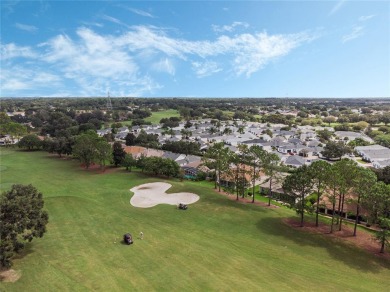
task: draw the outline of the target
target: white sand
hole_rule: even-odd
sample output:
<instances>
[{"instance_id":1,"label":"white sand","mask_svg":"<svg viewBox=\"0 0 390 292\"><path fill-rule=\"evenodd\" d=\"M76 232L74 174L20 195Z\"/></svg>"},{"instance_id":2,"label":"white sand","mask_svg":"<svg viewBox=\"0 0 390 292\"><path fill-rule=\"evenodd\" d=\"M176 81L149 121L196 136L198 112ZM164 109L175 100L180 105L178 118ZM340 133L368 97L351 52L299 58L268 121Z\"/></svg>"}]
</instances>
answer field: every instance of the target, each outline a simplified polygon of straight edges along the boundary
<instances>
[{"instance_id":1,"label":"white sand","mask_svg":"<svg viewBox=\"0 0 390 292\"><path fill-rule=\"evenodd\" d=\"M186 204L190 204L194 203L199 200L199 196L195 194L191 193L184 192L178 193L173 193L167 194L166 192L172 185L167 183L159 182L154 182L156 183L151 183L140 185L129 190L134 193L130 201L131 205L142 208L147 208L155 206L159 204L177 205L180 203Z\"/></svg>"}]
</instances>

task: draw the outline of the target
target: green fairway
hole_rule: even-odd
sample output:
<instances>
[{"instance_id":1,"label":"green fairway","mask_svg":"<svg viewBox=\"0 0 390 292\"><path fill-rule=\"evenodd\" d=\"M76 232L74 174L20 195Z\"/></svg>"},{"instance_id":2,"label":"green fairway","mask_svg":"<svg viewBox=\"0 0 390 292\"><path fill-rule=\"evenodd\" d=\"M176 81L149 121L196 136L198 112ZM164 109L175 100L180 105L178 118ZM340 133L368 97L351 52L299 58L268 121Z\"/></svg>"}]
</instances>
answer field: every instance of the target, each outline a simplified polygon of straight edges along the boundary
<instances>
[{"instance_id":1,"label":"green fairway","mask_svg":"<svg viewBox=\"0 0 390 292\"><path fill-rule=\"evenodd\" d=\"M152 112L152 116L145 118L145 121L150 122L153 124L158 124L162 118L176 117L180 117L180 115L177 110L171 109L167 109L169 110L165 110L156 112Z\"/></svg>"},{"instance_id":2,"label":"green fairway","mask_svg":"<svg viewBox=\"0 0 390 292\"><path fill-rule=\"evenodd\" d=\"M176 117L180 117L180 115L177 110L171 109L167 109L169 110L164 110L156 112L152 112L152 114L151 116L144 119L146 122L150 122L153 124L159 124L161 119L163 118ZM130 120L128 121L122 121L121 123L126 126L130 126L132 125L132 121Z\"/></svg>"},{"instance_id":3,"label":"green fairway","mask_svg":"<svg viewBox=\"0 0 390 292\"><path fill-rule=\"evenodd\" d=\"M317 234L309 234L292 229L282 222L281 218L297 216L293 211L285 208L270 209L250 204L241 204L216 193L210 184L148 177L139 172L130 173L120 169L103 173L82 169L76 160L60 159L43 152L27 152L10 150L1 148L0 165L1 191L8 190L13 183L33 184L45 196L45 207L49 214L48 232L40 239L34 239L14 261L13 269L21 271L22 277L15 283L0 282L0 291L156 291L233 291L237 290L252 291L332 291L386 291L390 284L390 262L337 240L332 240ZM174 186L168 192L192 192L200 195L200 200L185 211L177 210L174 206L164 205L144 209L132 207L129 203L131 196L129 189L140 184L165 180ZM129 247L121 242L123 233L132 232L135 243ZM144 240L137 239L140 231L144 232Z\"/></svg>"}]
</instances>

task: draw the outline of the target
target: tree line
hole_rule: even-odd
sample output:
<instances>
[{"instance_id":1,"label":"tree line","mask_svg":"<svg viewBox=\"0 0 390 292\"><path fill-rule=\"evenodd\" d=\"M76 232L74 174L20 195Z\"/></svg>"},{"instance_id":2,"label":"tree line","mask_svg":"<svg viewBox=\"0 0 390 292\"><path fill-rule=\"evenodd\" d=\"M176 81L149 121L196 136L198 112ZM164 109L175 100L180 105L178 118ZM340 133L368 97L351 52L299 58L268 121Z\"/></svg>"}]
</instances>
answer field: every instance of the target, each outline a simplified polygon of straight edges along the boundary
<instances>
[{"instance_id":1,"label":"tree line","mask_svg":"<svg viewBox=\"0 0 390 292\"><path fill-rule=\"evenodd\" d=\"M286 171L280 164L279 156L269 153L257 146L240 146L240 153L234 153L225 147L223 143L215 143L206 153L203 159L205 164L215 170L214 180L215 188L221 191L223 179L230 181L231 185L225 188L231 192L235 192L237 201L240 195L243 197L251 182L252 188L252 201L254 203L255 183L269 183L269 205L271 200L272 188L275 182L280 182L285 193L293 199L290 207L295 209L300 216L300 225L304 226L304 215L308 213L315 213L315 225L319 227L319 215L321 209L328 209L330 213L329 226L331 234L336 230L341 231L346 214L353 218L354 222L353 236L357 236L357 226L362 220L362 209L364 209L367 225L378 226L379 230L375 235L381 245L381 253L389 242L390 236L390 186L382 180L378 180L378 176L370 169L361 167L354 161L349 159L342 159L332 164L322 160L315 161L308 166L304 165L288 175L282 175ZM347 204L354 206L354 210L347 214L346 209Z\"/></svg>"}]
</instances>

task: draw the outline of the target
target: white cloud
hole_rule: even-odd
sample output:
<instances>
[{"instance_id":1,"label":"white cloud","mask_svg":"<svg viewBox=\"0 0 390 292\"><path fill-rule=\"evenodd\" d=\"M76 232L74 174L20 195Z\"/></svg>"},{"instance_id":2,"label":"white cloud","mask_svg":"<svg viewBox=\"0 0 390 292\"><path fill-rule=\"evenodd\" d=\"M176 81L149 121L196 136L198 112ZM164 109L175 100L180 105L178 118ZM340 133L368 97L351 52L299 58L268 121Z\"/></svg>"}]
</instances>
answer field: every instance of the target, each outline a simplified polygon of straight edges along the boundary
<instances>
[{"instance_id":1,"label":"white cloud","mask_svg":"<svg viewBox=\"0 0 390 292\"><path fill-rule=\"evenodd\" d=\"M232 37L224 35L220 36L214 41L190 41L172 38L166 35L164 31L160 31L142 26L137 26L134 30L127 33L116 40L118 45L125 46L131 51L138 51L147 50L162 53L168 56L187 60L187 55L195 55L204 58L230 55L234 68L233 70L239 75L245 74L248 78L253 73L264 67L269 61L278 57L286 55L293 49L304 43L312 40L317 37L304 32L296 34L282 35L269 35L265 32L254 34L242 34Z\"/></svg>"},{"instance_id":2,"label":"white cloud","mask_svg":"<svg viewBox=\"0 0 390 292\"><path fill-rule=\"evenodd\" d=\"M101 17L102 19L113 23L118 24L122 26L124 26L128 28L131 26L129 26L125 23L118 19L108 15L103 14L102 16L101 14Z\"/></svg>"},{"instance_id":3,"label":"white cloud","mask_svg":"<svg viewBox=\"0 0 390 292\"><path fill-rule=\"evenodd\" d=\"M170 36L167 30L144 26L129 27L127 32L120 35L103 35L85 27L77 28L76 37L60 34L36 46L34 51L29 47L20 47L14 44L1 45L1 56L4 61L4 69L10 71L17 65L15 57L22 57L29 58L28 62L23 63L26 74L21 70L16 70L20 76L9 74L2 78L3 87L8 90L12 88L29 89L31 84L29 80L33 80L39 84L45 85L60 84L59 92L71 92L78 96L95 96L104 95L107 88L111 88L110 92L117 96L141 96L150 94L163 87L153 79L153 72L163 72L175 76L177 63L181 61L180 68L188 67L199 78L209 76L218 72L233 72L238 76L250 76L263 68L271 61L288 54L294 49L312 40L316 37L306 32L294 34L287 34L271 35L265 32L240 34L232 36L222 35L213 40L187 40ZM121 22L113 18L114 23Z\"/></svg>"},{"instance_id":4,"label":"white cloud","mask_svg":"<svg viewBox=\"0 0 390 292\"><path fill-rule=\"evenodd\" d=\"M11 92L24 91L28 91L33 92L36 90L40 90L44 88L48 88L54 86L61 86L61 78L51 73L46 72L24 67L18 66L13 66L12 69L3 69L1 77L1 90Z\"/></svg>"},{"instance_id":5,"label":"white cloud","mask_svg":"<svg viewBox=\"0 0 390 292\"><path fill-rule=\"evenodd\" d=\"M354 26L352 32L348 34L343 36L342 39L342 43L344 43L352 40L364 35L364 27L362 26Z\"/></svg>"},{"instance_id":6,"label":"white cloud","mask_svg":"<svg viewBox=\"0 0 390 292\"><path fill-rule=\"evenodd\" d=\"M104 25L100 23L96 22L91 22L81 21L83 22L79 22L86 26L90 26L103 27Z\"/></svg>"},{"instance_id":7,"label":"white cloud","mask_svg":"<svg viewBox=\"0 0 390 292\"><path fill-rule=\"evenodd\" d=\"M225 25L221 26L217 25L212 25L212 27L213 31L218 33L225 32L233 32L236 28L237 27L249 28L249 24L245 22L240 22L236 21L229 25Z\"/></svg>"},{"instance_id":8,"label":"white cloud","mask_svg":"<svg viewBox=\"0 0 390 292\"><path fill-rule=\"evenodd\" d=\"M332 8L328 15L329 15L329 16L334 14L335 13L345 4L346 0L339 0Z\"/></svg>"},{"instance_id":9,"label":"white cloud","mask_svg":"<svg viewBox=\"0 0 390 292\"><path fill-rule=\"evenodd\" d=\"M208 61L204 62L192 62L192 67L196 74L198 78L202 78L219 72L222 71L222 67L221 69L216 62L212 61Z\"/></svg>"},{"instance_id":10,"label":"white cloud","mask_svg":"<svg viewBox=\"0 0 390 292\"><path fill-rule=\"evenodd\" d=\"M23 24L19 23L15 23L15 27L21 30L23 30L29 32L35 32L39 29L36 26Z\"/></svg>"},{"instance_id":11,"label":"white cloud","mask_svg":"<svg viewBox=\"0 0 390 292\"><path fill-rule=\"evenodd\" d=\"M10 44L0 44L1 54L1 60L5 60L15 58L21 58L19 57L26 58L32 58L36 57L36 55L30 47L26 47L18 46L13 43L8 43Z\"/></svg>"},{"instance_id":12,"label":"white cloud","mask_svg":"<svg viewBox=\"0 0 390 292\"><path fill-rule=\"evenodd\" d=\"M132 12L141 16L153 18L155 17L151 14L145 11L138 9L126 7L125 9L126 9L131 12Z\"/></svg>"},{"instance_id":13,"label":"white cloud","mask_svg":"<svg viewBox=\"0 0 390 292\"><path fill-rule=\"evenodd\" d=\"M376 16L374 15L366 15L368 16L363 16L359 17L359 21L363 21L361 22L369 20L374 17Z\"/></svg>"},{"instance_id":14,"label":"white cloud","mask_svg":"<svg viewBox=\"0 0 390 292\"><path fill-rule=\"evenodd\" d=\"M167 58L163 58L153 64L152 63L152 67L155 71L168 73L169 74L173 76L174 74L175 76L175 67L172 60Z\"/></svg>"}]
</instances>

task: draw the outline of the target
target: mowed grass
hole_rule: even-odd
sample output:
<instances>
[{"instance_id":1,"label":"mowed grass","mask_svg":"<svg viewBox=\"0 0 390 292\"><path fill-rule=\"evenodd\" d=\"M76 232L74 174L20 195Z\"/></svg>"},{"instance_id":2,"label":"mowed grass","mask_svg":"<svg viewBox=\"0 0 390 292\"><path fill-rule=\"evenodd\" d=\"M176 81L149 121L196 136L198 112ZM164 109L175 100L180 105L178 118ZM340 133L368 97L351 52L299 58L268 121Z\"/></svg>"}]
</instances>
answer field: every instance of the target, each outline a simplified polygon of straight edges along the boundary
<instances>
[{"instance_id":1,"label":"mowed grass","mask_svg":"<svg viewBox=\"0 0 390 292\"><path fill-rule=\"evenodd\" d=\"M76 161L56 158L43 152L26 152L1 149L1 191L6 190L14 183L33 183L45 196L45 206L50 216L46 234L40 239L34 239L15 260L13 269L21 271L22 277L15 283L0 282L0 291L123 291L167 291L210 291L214 290L275 291L295 290L306 291L318 290L323 291L386 291L390 283L390 262L338 240L330 240L318 234L309 234L292 229L284 224L280 219L296 216L294 212L284 208L270 209L249 204L241 204L214 192L210 183L183 182L150 177L138 172L129 173L122 170L101 172L83 170ZM131 195L129 189L134 186L153 181L167 181L173 185L169 192L185 191L197 193L201 198L186 211L177 210L174 206L164 205L145 209L132 207L129 203ZM135 243L131 246L123 245L120 240L125 232L133 233ZM137 238L140 231L144 233L143 241Z\"/></svg>"},{"instance_id":2,"label":"mowed grass","mask_svg":"<svg viewBox=\"0 0 390 292\"><path fill-rule=\"evenodd\" d=\"M162 118L179 117L180 117L180 115L178 111L173 109L167 109L169 110L164 110L156 112L152 112L152 115L149 117L145 118L145 121L150 122L153 124L158 124Z\"/></svg>"},{"instance_id":3,"label":"mowed grass","mask_svg":"<svg viewBox=\"0 0 390 292\"><path fill-rule=\"evenodd\" d=\"M161 119L164 118L176 117L180 117L180 115L178 111L173 109L167 109L169 110L164 110L156 112L152 112L152 114L151 116L144 119L146 122L150 122L153 124L159 124ZM121 123L126 126L130 126L132 125L132 121L130 120L128 121L122 121Z\"/></svg>"}]
</instances>

